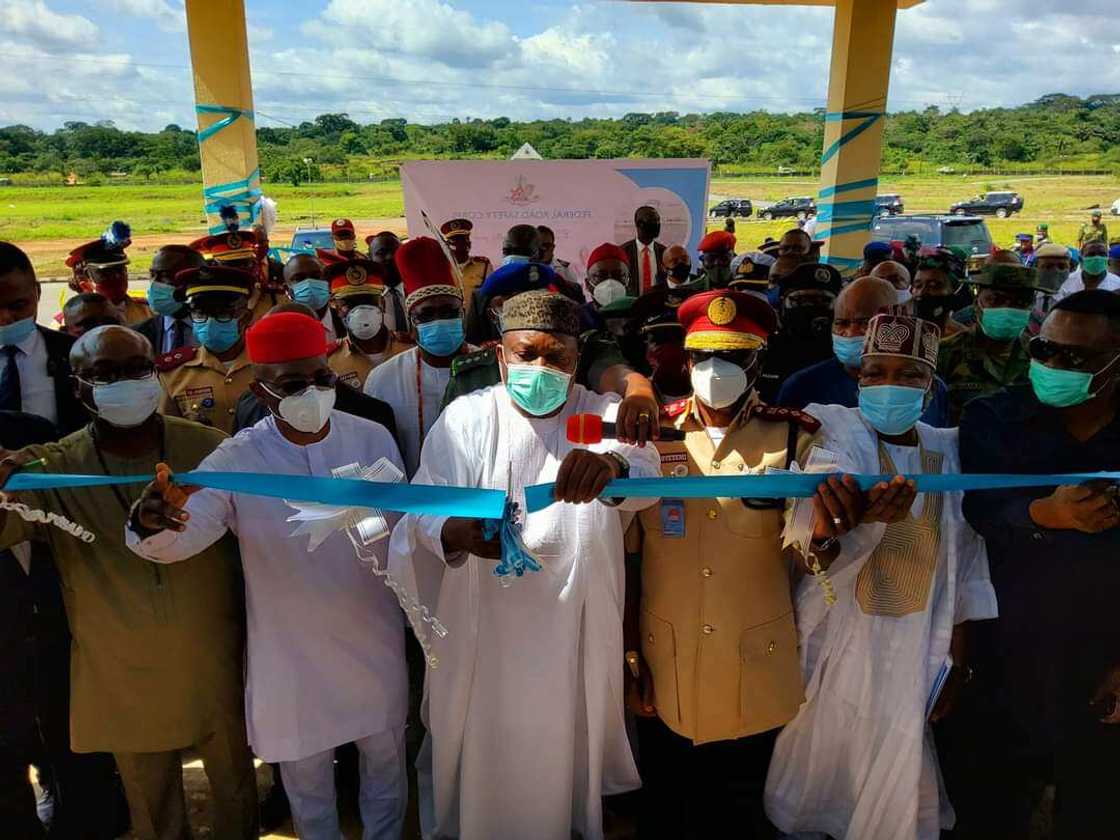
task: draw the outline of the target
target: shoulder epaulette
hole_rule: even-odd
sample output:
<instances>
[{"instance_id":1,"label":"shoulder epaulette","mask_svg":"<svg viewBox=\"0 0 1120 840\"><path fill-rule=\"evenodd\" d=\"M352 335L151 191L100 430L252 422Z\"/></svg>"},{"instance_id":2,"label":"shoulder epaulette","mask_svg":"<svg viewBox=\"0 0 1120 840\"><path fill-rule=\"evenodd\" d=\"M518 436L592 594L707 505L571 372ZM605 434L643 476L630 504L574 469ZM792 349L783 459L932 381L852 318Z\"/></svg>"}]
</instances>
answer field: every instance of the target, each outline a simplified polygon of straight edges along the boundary
<instances>
[{"instance_id":1,"label":"shoulder epaulette","mask_svg":"<svg viewBox=\"0 0 1120 840\"><path fill-rule=\"evenodd\" d=\"M497 362L496 350L492 347L456 357L452 362L451 375L456 376L466 371L489 366Z\"/></svg>"},{"instance_id":2,"label":"shoulder epaulette","mask_svg":"<svg viewBox=\"0 0 1120 840\"><path fill-rule=\"evenodd\" d=\"M661 409L665 416L672 418L680 415L686 410L690 401L689 397L669 403L664 404Z\"/></svg>"},{"instance_id":3,"label":"shoulder epaulette","mask_svg":"<svg viewBox=\"0 0 1120 840\"><path fill-rule=\"evenodd\" d=\"M185 346L161 355L155 357L155 365L158 371L163 372L168 372L175 369L196 357L198 352L198 348L193 346Z\"/></svg>"},{"instance_id":4,"label":"shoulder epaulette","mask_svg":"<svg viewBox=\"0 0 1120 840\"><path fill-rule=\"evenodd\" d=\"M807 432L814 433L820 428L821 424L819 420L806 412L788 408L757 403L752 407L751 415L766 420L777 422L790 422L795 423Z\"/></svg>"}]
</instances>

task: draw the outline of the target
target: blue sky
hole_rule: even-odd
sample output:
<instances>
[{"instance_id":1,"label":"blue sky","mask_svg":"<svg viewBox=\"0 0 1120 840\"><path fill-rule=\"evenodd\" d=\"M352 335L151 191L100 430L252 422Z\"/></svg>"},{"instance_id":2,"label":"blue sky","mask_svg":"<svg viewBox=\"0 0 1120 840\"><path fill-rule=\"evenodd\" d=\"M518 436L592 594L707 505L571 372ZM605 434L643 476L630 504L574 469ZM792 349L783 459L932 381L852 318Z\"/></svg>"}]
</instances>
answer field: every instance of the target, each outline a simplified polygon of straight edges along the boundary
<instances>
[{"instance_id":1,"label":"blue sky","mask_svg":"<svg viewBox=\"0 0 1120 840\"><path fill-rule=\"evenodd\" d=\"M325 111L345 111L361 123L399 116L423 123L458 118L507 116L515 119L621 115L629 111L808 110L824 104L832 22L830 9L550 0L246 0L258 125L295 124ZM20 122L51 130L67 120L113 119L120 127L157 129L170 122L193 126L193 97L182 0L0 0L0 125ZM933 0L899 14L889 106L893 110L932 106L965 108L1017 104L1051 92L1087 94L1120 92L1120 32L1113 25L1119 0Z\"/></svg>"}]
</instances>

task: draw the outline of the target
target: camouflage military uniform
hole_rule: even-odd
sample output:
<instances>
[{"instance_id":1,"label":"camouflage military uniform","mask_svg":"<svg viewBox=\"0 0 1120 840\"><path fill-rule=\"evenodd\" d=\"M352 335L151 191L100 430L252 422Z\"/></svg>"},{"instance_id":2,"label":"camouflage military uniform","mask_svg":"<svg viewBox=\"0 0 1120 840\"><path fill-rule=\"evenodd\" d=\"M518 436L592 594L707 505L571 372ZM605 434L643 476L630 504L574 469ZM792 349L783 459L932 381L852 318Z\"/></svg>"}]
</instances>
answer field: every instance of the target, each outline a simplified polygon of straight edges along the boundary
<instances>
[{"instance_id":1,"label":"camouflage military uniform","mask_svg":"<svg viewBox=\"0 0 1120 840\"><path fill-rule=\"evenodd\" d=\"M978 324L941 340L937 372L948 386L951 425L957 425L964 405L975 397L986 396L1008 386L1027 382L1030 362L1025 335L1007 344L997 344L978 335Z\"/></svg>"},{"instance_id":2,"label":"camouflage military uniform","mask_svg":"<svg viewBox=\"0 0 1120 840\"><path fill-rule=\"evenodd\" d=\"M490 347L456 357L452 362L450 379L440 407L441 411L457 397L500 383L501 376L495 347ZM598 383L604 371L610 367L627 362L616 342L605 331L593 330L583 334L579 341L580 359L576 374L576 382L589 388Z\"/></svg>"},{"instance_id":3,"label":"camouflage military uniform","mask_svg":"<svg viewBox=\"0 0 1120 840\"><path fill-rule=\"evenodd\" d=\"M1085 223L1080 227L1078 237L1079 248L1083 248L1086 244L1097 242L1108 245L1109 241L1107 227L1103 222L1095 226L1091 223Z\"/></svg>"}]
</instances>

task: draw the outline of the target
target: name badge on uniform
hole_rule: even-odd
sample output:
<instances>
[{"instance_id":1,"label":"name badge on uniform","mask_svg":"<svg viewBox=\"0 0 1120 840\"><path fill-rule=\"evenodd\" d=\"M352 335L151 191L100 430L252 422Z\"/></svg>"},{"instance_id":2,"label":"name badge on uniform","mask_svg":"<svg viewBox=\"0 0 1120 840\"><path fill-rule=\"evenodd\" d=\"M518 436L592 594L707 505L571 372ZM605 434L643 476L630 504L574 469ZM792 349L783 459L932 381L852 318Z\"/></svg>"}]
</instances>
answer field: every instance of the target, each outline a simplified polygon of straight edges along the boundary
<instances>
[{"instance_id":1,"label":"name badge on uniform","mask_svg":"<svg viewBox=\"0 0 1120 840\"><path fill-rule=\"evenodd\" d=\"M685 507L683 499L662 499L660 503L661 531L663 537L672 538L683 538L685 534Z\"/></svg>"}]
</instances>

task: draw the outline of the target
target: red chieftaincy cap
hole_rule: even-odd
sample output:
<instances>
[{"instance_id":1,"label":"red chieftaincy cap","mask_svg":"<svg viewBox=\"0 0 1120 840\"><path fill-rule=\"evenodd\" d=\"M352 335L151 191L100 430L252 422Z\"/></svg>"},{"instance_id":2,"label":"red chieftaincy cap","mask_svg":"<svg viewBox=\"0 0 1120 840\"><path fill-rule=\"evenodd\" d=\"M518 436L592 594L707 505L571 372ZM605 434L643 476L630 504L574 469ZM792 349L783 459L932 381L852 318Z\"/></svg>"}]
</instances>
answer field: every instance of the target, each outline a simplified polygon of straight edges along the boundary
<instances>
[{"instance_id":1,"label":"red chieftaincy cap","mask_svg":"<svg viewBox=\"0 0 1120 840\"><path fill-rule=\"evenodd\" d=\"M396 253L395 260L406 294L405 309L410 311L414 304L429 297L440 295L451 295L463 300L463 294L453 275L451 265L439 242L429 237L417 237L402 244Z\"/></svg>"},{"instance_id":2,"label":"red chieftaincy cap","mask_svg":"<svg viewBox=\"0 0 1120 840\"><path fill-rule=\"evenodd\" d=\"M320 321L298 312L281 312L264 317L249 328L246 334L246 344L250 360L255 364L273 364L327 355L328 348L325 328Z\"/></svg>"},{"instance_id":3,"label":"red chieftaincy cap","mask_svg":"<svg viewBox=\"0 0 1120 840\"><path fill-rule=\"evenodd\" d=\"M615 259L625 263L629 261L625 250L621 247L612 243L603 243L594 249L589 256L587 260L587 264L588 268L600 261L610 259Z\"/></svg>"}]
</instances>

